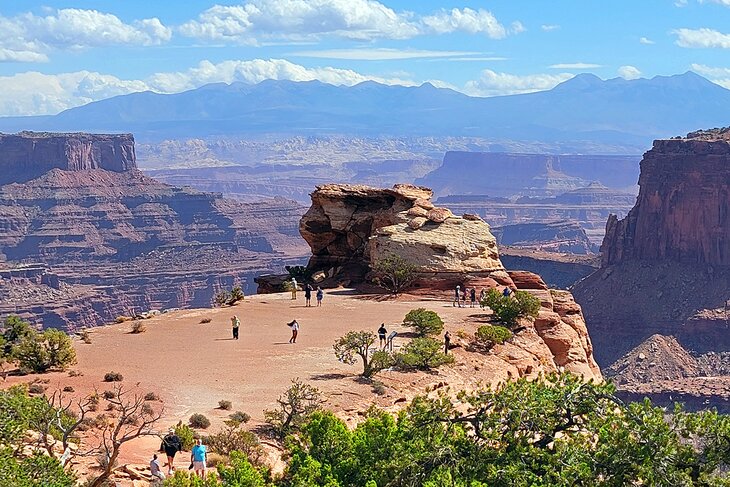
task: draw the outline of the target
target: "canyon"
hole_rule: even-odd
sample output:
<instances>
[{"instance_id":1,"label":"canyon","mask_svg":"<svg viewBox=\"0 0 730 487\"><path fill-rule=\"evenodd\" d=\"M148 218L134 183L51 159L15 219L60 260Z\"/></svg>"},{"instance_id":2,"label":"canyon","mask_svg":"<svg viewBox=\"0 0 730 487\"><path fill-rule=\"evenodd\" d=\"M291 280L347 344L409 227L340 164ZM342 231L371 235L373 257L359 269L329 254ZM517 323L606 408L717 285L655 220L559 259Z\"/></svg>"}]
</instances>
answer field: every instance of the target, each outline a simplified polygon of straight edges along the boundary
<instances>
[{"instance_id":1,"label":"canyon","mask_svg":"<svg viewBox=\"0 0 730 487\"><path fill-rule=\"evenodd\" d=\"M0 314L15 312L39 325L75 329L111 321L118 316L156 309L208 306L218 291L238 285L253 293L253 275L300 262L305 250L295 237L301 208L296 202L275 198L259 204L246 204L209 193L166 185L144 175L136 167L133 136L122 135L22 133L0 137L4 183L0 190Z\"/></svg>"},{"instance_id":2,"label":"canyon","mask_svg":"<svg viewBox=\"0 0 730 487\"><path fill-rule=\"evenodd\" d=\"M691 133L684 137L656 141L641 161L640 189L636 204L622 220L613 215L608 221L602 247L601 269L576 284L572 290L583 307L596 347L596 358L602 366L620 371L621 390L630 398L643 394L666 402L681 397L694 404L716 405L727 410L730 373L727 367L730 345L728 338L730 295L730 139L727 128ZM650 358L659 349L678 350L705 366L686 369L678 376L676 367L663 367L661 362ZM667 347L656 344L667 337L673 337L675 346Z\"/></svg>"}]
</instances>

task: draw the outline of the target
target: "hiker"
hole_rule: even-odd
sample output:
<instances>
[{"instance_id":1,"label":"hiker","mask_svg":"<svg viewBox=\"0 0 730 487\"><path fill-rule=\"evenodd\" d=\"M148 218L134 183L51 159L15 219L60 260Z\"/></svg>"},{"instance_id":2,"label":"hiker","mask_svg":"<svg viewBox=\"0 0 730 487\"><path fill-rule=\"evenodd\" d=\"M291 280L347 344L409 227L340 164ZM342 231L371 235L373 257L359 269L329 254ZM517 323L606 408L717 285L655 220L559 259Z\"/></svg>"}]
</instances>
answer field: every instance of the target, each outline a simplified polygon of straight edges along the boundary
<instances>
[{"instance_id":1,"label":"hiker","mask_svg":"<svg viewBox=\"0 0 730 487\"><path fill-rule=\"evenodd\" d=\"M311 304L311 298L313 287L309 284L307 284L305 288L305 306L310 308Z\"/></svg>"},{"instance_id":2,"label":"hiker","mask_svg":"<svg viewBox=\"0 0 730 487\"><path fill-rule=\"evenodd\" d=\"M163 438L160 450L165 452L167 459L165 466L168 467L168 475L173 475L174 469L174 458L177 452L182 451L182 443L180 439L176 434L174 428L169 428L167 435Z\"/></svg>"},{"instance_id":3,"label":"hiker","mask_svg":"<svg viewBox=\"0 0 730 487\"><path fill-rule=\"evenodd\" d=\"M511 289L509 287L505 287L503 291L503 296L506 297L510 297L511 293Z\"/></svg>"},{"instance_id":4,"label":"hiker","mask_svg":"<svg viewBox=\"0 0 730 487\"><path fill-rule=\"evenodd\" d=\"M298 321L294 320L286 324L291 328L292 334L292 335L289 341L290 345L296 343L296 339L298 334L299 326Z\"/></svg>"},{"instance_id":5,"label":"hiker","mask_svg":"<svg viewBox=\"0 0 730 487\"><path fill-rule=\"evenodd\" d=\"M292 295L291 299L294 300L296 300L297 296L297 289L298 285L296 280L293 276L291 282L292 287L291 290Z\"/></svg>"},{"instance_id":6,"label":"hiker","mask_svg":"<svg viewBox=\"0 0 730 487\"><path fill-rule=\"evenodd\" d=\"M161 471L161 469L157 454L153 454L153 457L149 464L150 466L150 471L154 482L155 479L164 480L166 475Z\"/></svg>"},{"instance_id":7,"label":"hiker","mask_svg":"<svg viewBox=\"0 0 730 487\"><path fill-rule=\"evenodd\" d=\"M480 293L480 300L479 298L480 303L480 307L484 308L483 307L485 306L481 303L485 300L487 293L487 292L485 288L482 288L481 292Z\"/></svg>"},{"instance_id":8,"label":"hiker","mask_svg":"<svg viewBox=\"0 0 730 487\"><path fill-rule=\"evenodd\" d=\"M453 300L452 307L453 307L457 305L461 308L460 293L460 287L458 284L455 289L454 302Z\"/></svg>"},{"instance_id":9,"label":"hiker","mask_svg":"<svg viewBox=\"0 0 730 487\"><path fill-rule=\"evenodd\" d=\"M448 354L448 352L450 345L450 334L447 330L444 336L444 354Z\"/></svg>"},{"instance_id":10,"label":"hiker","mask_svg":"<svg viewBox=\"0 0 730 487\"><path fill-rule=\"evenodd\" d=\"M239 338L239 332L240 322L239 318L235 315L231 317L233 339L238 340Z\"/></svg>"},{"instance_id":11,"label":"hiker","mask_svg":"<svg viewBox=\"0 0 730 487\"><path fill-rule=\"evenodd\" d=\"M321 307L324 293L320 286L317 287L316 295L317 303L317 307Z\"/></svg>"},{"instance_id":12,"label":"hiker","mask_svg":"<svg viewBox=\"0 0 730 487\"><path fill-rule=\"evenodd\" d=\"M382 323L378 329L379 343L380 348L382 348L385 346L387 342L386 338L387 332L387 330L384 323Z\"/></svg>"},{"instance_id":13,"label":"hiker","mask_svg":"<svg viewBox=\"0 0 730 487\"><path fill-rule=\"evenodd\" d=\"M473 308L475 307L476 297L476 289L474 288L473 287L470 291L470 298L471 308Z\"/></svg>"},{"instance_id":14,"label":"hiker","mask_svg":"<svg viewBox=\"0 0 730 487\"><path fill-rule=\"evenodd\" d=\"M201 439L196 439L195 444L191 451L191 461L195 474L204 479L206 475L207 465L207 449L205 445L203 445Z\"/></svg>"},{"instance_id":15,"label":"hiker","mask_svg":"<svg viewBox=\"0 0 730 487\"><path fill-rule=\"evenodd\" d=\"M466 286L465 286L461 294L462 303L465 308L466 306L466 302L468 290Z\"/></svg>"}]
</instances>

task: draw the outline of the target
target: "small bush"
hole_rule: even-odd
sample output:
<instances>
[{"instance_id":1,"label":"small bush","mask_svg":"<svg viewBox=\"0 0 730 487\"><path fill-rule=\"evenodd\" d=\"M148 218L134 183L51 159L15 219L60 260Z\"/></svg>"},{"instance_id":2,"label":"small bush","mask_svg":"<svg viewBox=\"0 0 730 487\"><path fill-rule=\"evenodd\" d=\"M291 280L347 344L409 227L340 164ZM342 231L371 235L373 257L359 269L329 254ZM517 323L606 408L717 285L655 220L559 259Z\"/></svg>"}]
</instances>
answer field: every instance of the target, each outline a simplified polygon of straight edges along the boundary
<instances>
[{"instance_id":1,"label":"small bush","mask_svg":"<svg viewBox=\"0 0 730 487\"><path fill-rule=\"evenodd\" d=\"M505 296L496 289L492 288L487 293L486 298L479 304L489 307L492 311L497 320L511 328L516 325L519 318L537 316L541 305L540 300L528 292L524 291L516 291L513 296Z\"/></svg>"},{"instance_id":2,"label":"small bush","mask_svg":"<svg viewBox=\"0 0 730 487\"><path fill-rule=\"evenodd\" d=\"M194 445L197 437L197 433L187 425L186 425L181 422L176 425L175 430L175 434L179 437L183 450L190 451Z\"/></svg>"},{"instance_id":3,"label":"small bush","mask_svg":"<svg viewBox=\"0 0 730 487\"><path fill-rule=\"evenodd\" d=\"M189 419L189 425L194 428L201 429L205 429L209 427L211 423L209 419L205 415L198 413L194 413Z\"/></svg>"},{"instance_id":4,"label":"small bush","mask_svg":"<svg viewBox=\"0 0 730 487\"><path fill-rule=\"evenodd\" d=\"M229 305L233 305L240 301L244 300L245 296L243 291L241 287L237 286L232 289L229 295L229 299L228 303Z\"/></svg>"},{"instance_id":5,"label":"small bush","mask_svg":"<svg viewBox=\"0 0 730 487\"><path fill-rule=\"evenodd\" d=\"M237 451L243 453L253 465L261 465L265 456L264 451L257 436L252 432L242 429L239 424L228 425L216 434L205 437L204 441L210 452L222 455L229 456L232 452Z\"/></svg>"},{"instance_id":6,"label":"small bush","mask_svg":"<svg viewBox=\"0 0 730 487\"><path fill-rule=\"evenodd\" d=\"M121 373L115 372L112 371L105 374L104 378L104 382L119 382L123 380L123 376Z\"/></svg>"},{"instance_id":7,"label":"small bush","mask_svg":"<svg viewBox=\"0 0 730 487\"><path fill-rule=\"evenodd\" d=\"M146 326L141 320L137 320L132 323L131 328L131 333L133 334L137 334L144 333L147 329L146 330Z\"/></svg>"},{"instance_id":8,"label":"small bush","mask_svg":"<svg viewBox=\"0 0 730 487\"><path fill-rule=\"evenodd\" d=\"M75 370L70 370L68 373L69 377L78 377L83 376L83 373L81 371Z\"/></svg>"},{"instance_id":9,"label":"small bush","mask_svg":"<svg viewBox=\"0 0 730 487\"><path fill-rule=\"evenodd\" d=\"M401 368L406 369L412 369L429 370L444 365L453 363L454 359L453 355L447 355L443 353L443 346L441 342L431 338L416 338L403 347L402 351L395 355L396 365Z\"/></svg>"},{"instance_id":10,"label":"small bush","mask_svg":"<svg viewBox=\"0 0 730 487\"><path fill-rule=\"evenodd\" d=\"M211 323L212 319L213 318L202 318L199 323L202 324L204 324Z\"/></svg>"},{"instance_id":11,"label":"small bush","mask_svg":"<svg viewBox=\"0 0 730 487\"><path fill-rule=\"evenodd\" d=\"M232 421L236 423L245 423L249 422L251 418L250 415L244 412L240 411L237 411L229 415L230 421Z\"/></svg>"},{"instance_id":12,"label":"small bush","mask_svg":"<svg viewBox=\"0 0 730 487\"><path fill-rule=\"evenodd\" d=\"M160 399L159 395L153 392L149 392L145 394L144 399L146 401L159 401Z\"/></svg>"},{"instance_id":13,"label":"small bush","mask_svg":"<svg viewBox=\"0 0 730 487\"><path fill-rule=\"evenodd\" d=\"M376 394L381 396L386 394L387 390L385 386L382 382L378 381L373 381L371 385L372 389L372 392Z\"/></svg>"},{"instance_id":14,"label":"small bush","mask_svg":"<svg viewBox=\"0 0 730 487\"><path fill-rule=\"evenodd\" d=\"M227 400L220 400L218 403L219 408L223 410L231 410L232 408L232 402Z\"/></svg>"},{"instance_id":15,"label":"small bush","mask_svg":"<svg viewBox=\"0 0 730 487\"><path fill-rule=\"evenodd\" d=\"M292 384L277 400L279 408L272 410L264 410L264 421L269 424L273 432L282 440L293 431L297 431L306 420L314 411L318 410L322 402L320 391L317 388L303 382L298 378L292 380Z\"/></svg>"},{"instance_id":16,"label":"small bush","mask_svg":"<svg viewBox=\"0 0 730 487\"><path fill-rule=\"evenodd\" d=\"M102 393L102 397L107 400L115 398L117 395L115 391L107 390L106 390Z\"/></svg>"},{"instance_id":17,"label":"small bush","mask_svg":"<svg viewBox=\"0 0 730 487\"><path fill-rule=\"evenodd\" d=\"M98 394L94 394L89 397L89 410L92 411L97 411L99 402L99 398Z\"/></svg>"},{"instance_id":18,"label":"small bush","mask_svg":"<svg viewBox=\"0 0 730 487\"><path fill-rule=\"evenodd\" d=\"M419 308L410 311L405 317L403 321L404 326L414 328L419 337L438 334L443 330L444 324L438 314L433 311L427 310L423 308Z\"/></svg>"},{"instance_id":19,"label":"small bush","mask_svg":"<svg viewBox=\"0 0 730 487\"><path fill-rule=\"evenodd\" d=\"M374 277L373 282L377 285L385 289L393 294L398 294L412 285L417 276L418 266L395 254L389 254L382 259L376 262L373 268Z\"/></svg>"},{"instance_id":20,"label":"small bush","mask_svg":"<svg viewBox=\"0 0 730 487\"><path fill-rule=\"evenodd\" d=\"M88 329L82 329L78 334L82 342L86 344L91 344L91 335Z\"/></svg>"},{"instance_id":21,"label":"small bush","mask_svg":"<svg viewBox=\"0 0 730 487\"><path fill-rule=\"evenodd\" d=\"M211 452L206 455L207 465L208 468L216 468L219 464L226 465L229 461L228 455L227 456L212 452Z\"/></svg>"},{"instance_id":22,"label":"small bush","mask_svg":"<svg viewBox=\"0 0 730 487\"><path fill-rule=\"evenodd\" d=\"M71 393L75 392L75 389L71 386L64 386L62 390L63 392L67 392Z\"/></svg>"},{"instance_id":23,"label":"small bush","mask_svg":"<svg viewBox=\"0 0 730 487\"><path fill-rule=\"evenodd\" d=\"M508 340L513 336L511 331L505 327L499 326L484 325L479 327L475 334L475 336L477 343L487 349L491 349L496 344L501 344Z\"/></svg>"},{"instance_id":24,"label":"small bush","mask_svg":"<svg viewBox=\"0 0 730 487\"><path fill-rule=\"evenodd\" d=\"M37 383L33 383L28 386L28 392L32 394L42 394L44 393L46 389L42 384Z\"/></svg>"},{"instance_id":25,"label":"small bush","mask_svg":"<svg viewBox=\"0 0 730 487\"><path fill-rule=\"evenodd\" d=\"M21 338L12 348L12 355L17 361L21 369L28 369L33 372L38 373L46 372L52 369L65 369L76 362L76 354L71 339L64 331L49 328L41 332L34 332Z\"/></svg>"},{"instance_id":26,"label":"small bush","mask_svg":"<svg viewBox=\"0 0 730 487\"><path fill-rule=\"evenodd\" d=\"M115 323L119 324L127 321L131 321L132 319L132 317L126 316L119 316L115 319Z\"/></svg>"}]
</instances>

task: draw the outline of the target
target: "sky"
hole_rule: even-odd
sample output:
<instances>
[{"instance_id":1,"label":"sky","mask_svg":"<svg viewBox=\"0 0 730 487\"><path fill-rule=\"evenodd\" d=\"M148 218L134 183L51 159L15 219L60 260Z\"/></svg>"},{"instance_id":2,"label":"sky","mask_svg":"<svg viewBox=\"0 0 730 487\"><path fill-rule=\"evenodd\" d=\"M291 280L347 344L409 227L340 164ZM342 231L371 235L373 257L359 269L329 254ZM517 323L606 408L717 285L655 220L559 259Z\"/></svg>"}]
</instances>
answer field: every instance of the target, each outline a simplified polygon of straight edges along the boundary
<instances>
[{"instance_id":1,"label":"sky","mask_svg":"<svg viewBox=\"0 0 730 487\"><path fill-rule=\"evenodd\" d=\"M475 96L495 96L545 90L580 73L589 72L606 79L620 76L629 79L677 74L690 70L730 89L730 0L501 0L485 1L453 0L244 0L240 1L168 0L40 0L0 0L0 116L55 114L67 108L118 95L148 90L164 93L180 92L215 82L259 82L265 79L317 80L338 85L353 85L369 79L388 84L418 85L427 82Z\"/></svg>"}]
</instances>

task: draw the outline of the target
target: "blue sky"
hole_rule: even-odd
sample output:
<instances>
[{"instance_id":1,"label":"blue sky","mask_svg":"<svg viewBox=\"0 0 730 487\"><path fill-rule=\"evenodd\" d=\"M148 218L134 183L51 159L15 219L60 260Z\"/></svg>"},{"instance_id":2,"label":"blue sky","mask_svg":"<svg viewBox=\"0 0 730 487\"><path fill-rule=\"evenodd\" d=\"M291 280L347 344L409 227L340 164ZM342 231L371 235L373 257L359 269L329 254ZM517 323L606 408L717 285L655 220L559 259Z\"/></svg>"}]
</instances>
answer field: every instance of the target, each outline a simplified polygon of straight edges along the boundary
<instances>
[{"instance_id":1,"label":"blue sky","mask_svg":"<svg viewBox=\"0 0 730 487\"><path fill-rule=\"evenodd\" d=\"M0 0L0 115L46 114L113 95L149 89L160 92L177 92L211 82L256 81L269 78L301 80L314 79L347 86L370 78L384 83L417 84L427 81L477 96L490 96L548 89L578 73L591 72L605 79L620 76L630 78L677 74L691 70L730 88L730 0L526 0L462 1L324 0L162 1L116 0L22 1Z\"/></svg>"}]
</instances>

